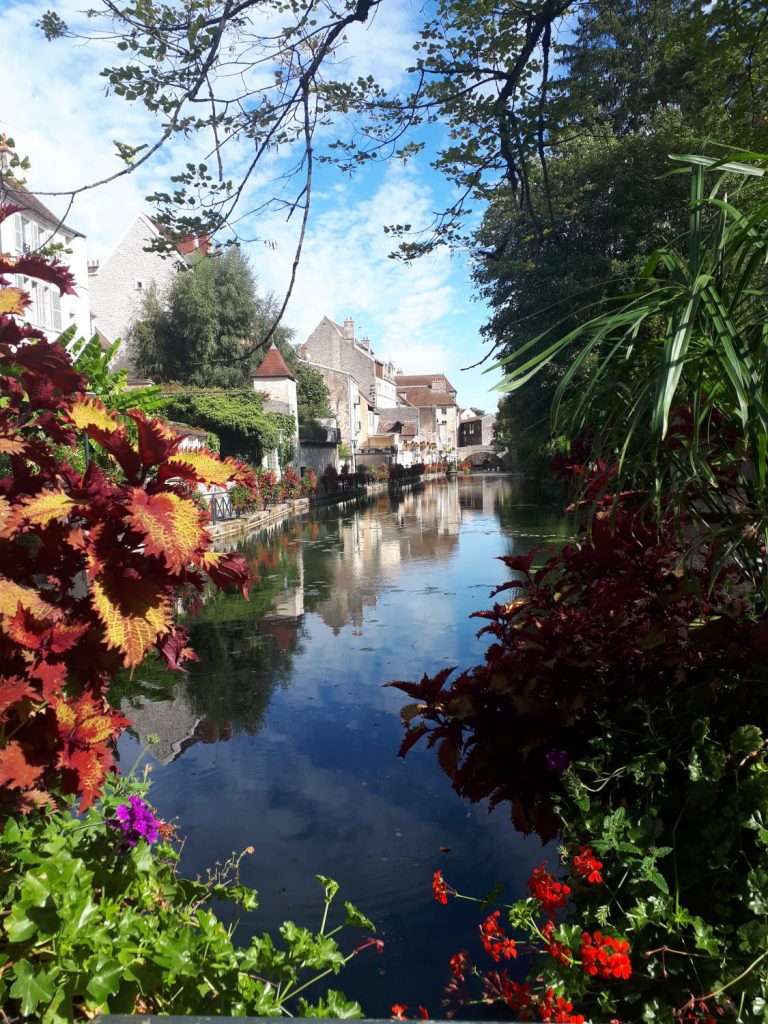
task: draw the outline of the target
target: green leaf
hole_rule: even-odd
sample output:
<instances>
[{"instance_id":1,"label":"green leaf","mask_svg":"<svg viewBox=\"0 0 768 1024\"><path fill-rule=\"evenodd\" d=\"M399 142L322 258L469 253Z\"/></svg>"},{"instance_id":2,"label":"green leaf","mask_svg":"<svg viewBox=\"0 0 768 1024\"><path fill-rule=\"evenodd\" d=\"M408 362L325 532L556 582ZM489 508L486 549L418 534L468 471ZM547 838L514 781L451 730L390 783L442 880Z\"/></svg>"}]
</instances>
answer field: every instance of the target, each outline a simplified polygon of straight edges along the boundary
<instances>
[{"instance_id":1,"label":"green leaf","mask_svg":"<svg viewBox=\"0 0 768 1024\"><path fill-rule=\"evenodd\" d=\"M41 1003L45 1007L51 1002L55 989L55 980L59 973L59 968L54 965L47 971L41 967L35 968L28 960L19 960L14 967L16 978L10 990L11 996L20 1000L22 1016L30 1016Z\"/></svg>"},{"instance_id":2,"label":"green leaf","mask_svg":"<svg viewBox=\"0 0 768 1024\"><path fill-rule=\"evenodd\" d=\"M373 923L358 909L350 901L345 901L346 919L345 924L350 926L359 927L369 931L374 934L376 929Z\"/></svg>"},{"instance_id":3,"label":"green leaf","mask_svg":"<svg viewBox=\"0 0 768 1024\"><path fill-rule=\"evenodd\" d=\"M99 1002L105 1002L110 995L114 995L119 989L122 974L124 970L123 965L114 959L108 958L98 962L87 984L87 991Z\"/></svg>"},{"instance_id":4,"label":"green leaf","mask_svg":"<svg viewBox=\"0 0 768 1024\"><path fill-rule=\"evenodd\" d=\"M315 877L321 884L324 888L325 892L325 899L326 903L330 903L338 891L339 887L338 883L331 879L318 873Z\"/></svg>"}]
</instances>

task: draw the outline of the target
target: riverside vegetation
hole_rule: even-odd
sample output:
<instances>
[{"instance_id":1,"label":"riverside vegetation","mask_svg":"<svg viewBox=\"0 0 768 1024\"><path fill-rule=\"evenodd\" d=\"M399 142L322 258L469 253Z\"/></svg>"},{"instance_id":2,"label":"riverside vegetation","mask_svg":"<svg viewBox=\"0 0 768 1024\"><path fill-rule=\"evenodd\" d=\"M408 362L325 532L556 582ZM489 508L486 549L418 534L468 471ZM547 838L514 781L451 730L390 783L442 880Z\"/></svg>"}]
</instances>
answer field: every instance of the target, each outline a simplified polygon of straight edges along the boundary
<instances>
[{"instance_id":1,"label":"riverside vegetation","mask_svg":"<svg viewBox=\"0 0 768 1024\"><path fill-rule=\"evenodd\" d=\"M455 675L450 668L416 682L393 682L413 700L401 712L406 728L401 754L425 738L458 792L472 800L509 803L516 828L561 840L561 852L579 878L573 890L549 874L545 891L532 879L530 896L505 908L513 934L533 934L536 953L524 984L474 969L482 984L473 995L464 983L467 970L454 968L448 996L462 1007L478 1001L522 1017L534 1011L541 1020L753 1021L768 1017L768 642L765 571L768 404L765 264L768 256L768 208L762 183L767 160L746 155L743 161L686 160L692 188L687 251L668 246L653 253L636 288L604 313L561 338L538 337L506 365L512 388L571 345L576 353L557 393L552 428L564 440L556 467L570 479L582 526L576 543L557 551L503 559L511 573L491 611L477 613L491 642L483 664ZM489 918L480 930L486 952L497 962L499 944L488 950ZM438 900L452 891L436 878ZM612 970L620 953L622 973Z\"/></svg>"},{"instance_id":2,"label":"riverside vegetation","mask_svg":"<svg viewBox=\"0 0 768 1024\"><path fill-rule=\"evenodd\" d=\"M206 451L179 452L179 437L162 422L134 409L122 417L86 394L88 382L74 370L66 349L21 321L30 295L4 281L0 285L0 352L4 401L0 414L0 448L5 470L0 483L0 771L3 860L0 869L0 1005L6 1018L56 1024L91 1018L97 1012L208 1012L237 1015L290 1013L311 1016L359 1016L361 1008L332 989L308 1002L308 988L321 978L338 973L348 959L377 942L365 939L343 955L334 936L346 925L371 931L373 925L348 902L341 922L329 917L338 885L322 877L323 907L316 933L286 922L278 944L265 935L240 948L209 906L213 899L227 899L248 910L257 905L257 894L237 881L238 858L200 883L178 877L172 829L157 819L145 801L147 786L134 779L113 780L114 742L127 721L106 703L106 686L119 668L135 669L152 650L172 669L193 657L184 629L173 622L173 600L205 584L248 590L248 570L241 557L208 551L207 516L193 496L196 484L235 482L257 491L253 471L232 459L222 461ZM63 295L74 287L64 265L34 254L0 260L0 274L14 273L53 283ZM94 455L79 472L62 456L87 436ZM13 215L15 207L3 206L0 217Z\"/></svg>"}]
</instances>

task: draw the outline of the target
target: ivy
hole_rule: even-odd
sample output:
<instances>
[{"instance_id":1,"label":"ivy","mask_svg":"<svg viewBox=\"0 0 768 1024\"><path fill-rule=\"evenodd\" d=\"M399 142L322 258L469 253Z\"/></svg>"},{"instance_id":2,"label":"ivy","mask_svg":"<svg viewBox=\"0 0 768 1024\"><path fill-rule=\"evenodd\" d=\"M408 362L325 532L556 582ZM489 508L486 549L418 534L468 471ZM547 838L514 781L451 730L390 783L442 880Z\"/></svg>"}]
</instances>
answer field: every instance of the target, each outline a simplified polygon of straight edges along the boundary
<instances>
[{"instance_id":1,"label":"ivy","mask_svg":"<svg viewBox=\"0 0 768 1024\"><path fill-rule=\"evenodd\" d=\"M281 464L288 461L292 455L296 428L294 418L286 414L264 411L264 396L251 389L233 390L169 387L165 393L169 403L166 410L168 416L216 434L219 438L222 455L237 455L255 465L260 464L264 455L280 447ZM282 430L282 445L279 437Z\"/></svg>"}]
</instances>

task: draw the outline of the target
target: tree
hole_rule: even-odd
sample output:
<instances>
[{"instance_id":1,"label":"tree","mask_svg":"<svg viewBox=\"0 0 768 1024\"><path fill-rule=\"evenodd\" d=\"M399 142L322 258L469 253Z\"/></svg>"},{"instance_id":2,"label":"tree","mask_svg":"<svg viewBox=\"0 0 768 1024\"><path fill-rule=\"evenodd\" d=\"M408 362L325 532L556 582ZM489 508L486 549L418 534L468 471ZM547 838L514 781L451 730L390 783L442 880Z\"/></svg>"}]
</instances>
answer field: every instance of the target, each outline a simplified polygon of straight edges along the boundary
<instances>
[{"instance_id":1,"label":"tree","mask_svg":"<svg viewBox=\"0 0 768 1024\"><path fill-rule=\"evenodd\" d=\"M264 354L249 344L262 335L273 318L274 299L258 296L254 275L246 257L239 249L231 248L209 255L200 255L187 270L182 270L172 284L167 295L161 295L156 288L149 288L140 313L129 333L129 343L132 347L137 370L160 383L174 381L199 387L240 388L251 378ZM291 335L287 328L279 328L279 339L285 342Z\"/></svg>"}]
</instances>

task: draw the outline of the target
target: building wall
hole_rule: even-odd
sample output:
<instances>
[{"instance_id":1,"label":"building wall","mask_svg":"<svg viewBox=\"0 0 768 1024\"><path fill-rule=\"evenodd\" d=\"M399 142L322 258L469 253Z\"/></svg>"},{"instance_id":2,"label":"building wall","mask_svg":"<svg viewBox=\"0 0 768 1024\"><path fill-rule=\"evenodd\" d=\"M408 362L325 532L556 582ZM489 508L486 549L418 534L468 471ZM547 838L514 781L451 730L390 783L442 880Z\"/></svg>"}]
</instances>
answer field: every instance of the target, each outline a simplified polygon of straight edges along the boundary
<instances>
[{"instance_id":1,"label":"building wall","mask_svg":"<svg viewBox=\"0 0 768 1024\"><path fill-rule=\"evenodd\" d=\"M339 428L342 442L348 445L353 451L355 442L359 442L363 428L362 421L364 415L367 421L367 411L363 412L357 381L350 373L313 361L311 365L321 373L329 391L331 408Z\"/></svg>"},{"instance_id":2,"label":"building wall","mask_svg":"<svg viewBox=\"0 0 768 1024\"><path fill-rule=\"evenodd\" d=\"M292 415L296 421L298 434L298 418L297 387L294 379L283 377L278 378L272 377L257 377L253 378L254 388L257 392L267 394L271 400L283 403L287 406L288 414Z\"/></svg>"},{"instance_id":3,"label":"building wall","mask_svg":"<svg viewBox=\"0 0 768 1024\"><path fill-rule=\"evenodd\" d=\"M325 367L351 374L358 386L361 393L370 405L394 406L399 404L396 385L386 374L392 371L392 367L376 359L371 351L368 340L356 341L354 334L354 322L348 319L342 328L325 316L302 346L302 357L312 364L318 364L318 369Z\"/></svg>"},{"instance_id":4,"label":"building wall","mask_svg":"<svg viewBox=\"0 0 768 1024\"><path fill-rule=\"evenodd\" d=\"M322 444L303 441L297 443L295 466L299 471L303 468L312 468L319 479L328 465L332 466L338 471L340 467L337 455L337 446L333 444Z\"/></svg>"},{"instance_id":5,"label":"building wall","mask_svg":"<svg viewBox=\"0 0 768 1024\"><path fill-rule=\"evenodd\" d=\"M22 255L26 245L32 250L61 242L72 253L61 252L58 257L74 274L76 295L59 296L56 286L14 274L14 284L32 295L33 303L25 318L32 326L41 329L51 341L73 324L77 326L75 338L91 339L90 301L86 239L79 236L46 221L30 209L13 215L0 224L0 251L15 258ZM23 203L23 196L13 197L14 202Z\"/></svg>"},{"instance_id":6,"label":"building wall","mask_svg":"<svg viewBox=\"0 0 768 1024\"><path fill-rule=\"evenodd\" d=\"M133 369L131 355L125 339L129 328L140 309L143 298L150 286L154 283L162 294L169 288L179 269L186 265L178 254L164 256L159 253L145 251L146 246L160 234L146 216L139 215L107 259L100 263L90 278L91 304L94 325L111 343L119 338L124 339L113 365L115 369Z\"/></svg>"}]
</instances>

